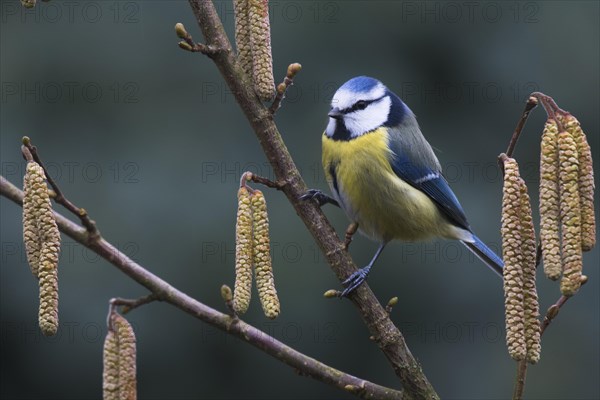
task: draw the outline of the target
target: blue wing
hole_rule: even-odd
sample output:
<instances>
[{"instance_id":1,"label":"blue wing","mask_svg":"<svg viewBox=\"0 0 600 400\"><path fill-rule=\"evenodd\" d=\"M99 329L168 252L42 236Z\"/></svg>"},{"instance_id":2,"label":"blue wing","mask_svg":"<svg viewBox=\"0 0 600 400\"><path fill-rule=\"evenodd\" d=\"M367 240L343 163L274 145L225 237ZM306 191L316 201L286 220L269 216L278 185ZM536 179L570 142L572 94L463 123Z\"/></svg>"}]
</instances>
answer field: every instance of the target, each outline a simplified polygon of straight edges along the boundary
<instances>
[{"instance_id":1,"label":"blue wing","mask_svg":"<svg viewBox=\"0 0 600 400\"><path fill-rule=\"evenodd\" d=\"M426 194L431 198L441 211L453 224L470 231L470 228L463 210L458 200L445 179L440 172L421 164L417 164L420 160L413 160L401 153L396 153L391 156L390 162L392 169L396 175L414 187L420 190Z\"/></svg>"}]
</instances>

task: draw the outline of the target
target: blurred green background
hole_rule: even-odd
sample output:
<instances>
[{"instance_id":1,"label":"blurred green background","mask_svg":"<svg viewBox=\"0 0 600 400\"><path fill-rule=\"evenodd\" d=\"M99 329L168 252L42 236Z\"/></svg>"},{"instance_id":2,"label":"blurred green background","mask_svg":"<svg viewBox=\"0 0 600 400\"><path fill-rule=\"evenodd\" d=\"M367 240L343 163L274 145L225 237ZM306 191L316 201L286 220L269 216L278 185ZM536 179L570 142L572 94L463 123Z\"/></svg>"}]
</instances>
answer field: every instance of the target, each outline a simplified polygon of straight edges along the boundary
<instances>
[{"instance_id":1,"label":"blurred green background","mask_svg":"<svg viewBox=\"0 0 600 400\"><path fill-rule=\"evenodd\" d=\"M187 1L59 1L53 0L28 11L14 1L1 2L1 174L20 186L25 165L19 153L20 137L30 136L65 193L93 216L105 238L153 272L208 305L224 311L218 288L224 283L233 284L236 193L239 175L247 169L268 177L274 176L251 130L212 62L202 55L181 51L172 27L182 21L197 41L203 40ZM327 119L328 104L336 88L351 77L364 74L377 77L399 94L417 115L424 133L435 148L451 183L479 237L499 250L501 186L495 156L505 150L528 93L537 89L553 96L561 107L574 113L581 121L599 161L599 2L590 1L475 2L363 1L270 1L275 79L280 82L289 63L298 61L304 66L275 120L309 187L327 189L320 166L320 136ZM511 397L516 365L507 355L503 332L503 295L500 281L456 242L435 241L421 244L393 244L387 248L368 282L381 301L400 297L392 315L440 396L451 399L498 399ZM56 338L44 338L37 327L37 284L29 272L21 239L21 208L1 198L1 397L18 399L89 399L101 397L102 349L108 300L115 296L135 298L146 291L92 253L64 236L60 265L60 330ZM141 399L351 398L344 393L302 376L261 352L206 325L169 306L157 302L129 314L138 338L138 386ZM244 319L304 353L354 375L396 388L400 384L349 302L323 299L323 291L340 286L307 231L282 194L267 189L276 280L283 312L276 321L265 320L256 297ZM584 256L589 283L570 301L543 338L541 362L528 370L526 392L528 399L591 399L599 397L599 254L597 248ZM545 117L541 108L533 112L516 152L536 208L539 139ZM368 262L377 245L359 236L350 249L358 265ZM559 297L558 285L538 274L542 311ZM234 31L232 2L216 2L229 35ZM325 211L341 234L348 223L342 212L330 207Z\"/></svg>"}]
</instances>

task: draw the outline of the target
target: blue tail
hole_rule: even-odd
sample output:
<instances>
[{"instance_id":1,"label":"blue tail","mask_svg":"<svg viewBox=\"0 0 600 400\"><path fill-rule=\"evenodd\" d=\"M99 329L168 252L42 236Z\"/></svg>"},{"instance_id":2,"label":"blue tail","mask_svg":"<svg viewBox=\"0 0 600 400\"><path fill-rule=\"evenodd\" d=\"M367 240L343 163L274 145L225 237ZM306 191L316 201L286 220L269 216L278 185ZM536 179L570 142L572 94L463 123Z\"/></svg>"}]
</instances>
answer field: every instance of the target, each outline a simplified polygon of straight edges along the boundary
<instances>
[{"instance_id":1,"label":"blue tail","mask_svg":"<svg viewBox=\"0 0 600 400\"><path fill-rule=\"evenodd\" d=\"M503 276L503 271L504 263L502 259L498 256L481 241L478 237L473 234L473 242L468 242L462 241L463 244L470 250L489 267L501 277Z\"/></svg>"}]
</instances>

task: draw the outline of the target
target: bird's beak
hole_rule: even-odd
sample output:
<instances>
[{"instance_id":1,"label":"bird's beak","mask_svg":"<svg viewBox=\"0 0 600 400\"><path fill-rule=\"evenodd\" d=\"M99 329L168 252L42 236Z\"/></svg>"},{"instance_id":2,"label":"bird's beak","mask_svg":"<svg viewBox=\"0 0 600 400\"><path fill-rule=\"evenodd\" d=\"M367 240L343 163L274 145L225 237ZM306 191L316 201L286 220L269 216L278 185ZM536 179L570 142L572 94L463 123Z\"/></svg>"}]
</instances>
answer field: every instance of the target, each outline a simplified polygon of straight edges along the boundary
<instances>
[{"instance_id":1,"label":"bird's beak","mask_svg":"<svg viewBox=\"0 0 600 400\"><path fill-rule=\"evenodd\" d=\"M343 115L341 111L338 107L333 107L328 114L328 116L332 118L337 120L341 119Z\"/></svg>"}]
</instances>

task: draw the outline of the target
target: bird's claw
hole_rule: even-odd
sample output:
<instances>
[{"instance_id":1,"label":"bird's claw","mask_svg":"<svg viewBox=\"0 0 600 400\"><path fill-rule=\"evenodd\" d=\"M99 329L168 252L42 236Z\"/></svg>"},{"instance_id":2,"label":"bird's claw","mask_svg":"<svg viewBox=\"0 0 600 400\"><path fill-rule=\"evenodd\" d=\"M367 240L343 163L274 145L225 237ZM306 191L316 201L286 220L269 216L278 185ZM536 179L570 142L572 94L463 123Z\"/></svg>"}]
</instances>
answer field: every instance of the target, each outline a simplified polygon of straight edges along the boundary
<instances>
[{"instance_id":1,"label":"bird's claw","mask_svg":"<svg viewBox=\"0 0 600 400\"><path fill-rule=\"evenodd\" d=\"M339 207L339 205L337 201L328 196L324 193L318 189L309 189L306 193L300 196L300 200L306 201L307 200L315 200L320 207L328 203L335 205Z\"/></svg>"},{"instance_id":2,"label":"bird's claw","mask_svg":"<svg viewBox=\"0 0 600 400\"><path fill-rule=\"evenodd\" d=\"M341 283L345 288L340 295L340 297L347 297L351 293L367 279L369 271L369 267L365 267L355 272L351 275L346 280Z\"/></svg>"},{"instance_id":3,"label":"bird's claw","mask_svg":"<svg viewBox=\"0 0 600 400\"><path fill-rule=\"evenodd\" d=\"M337 201L329 196L325 194L321 191L317 189L309 189L304 195L300 196L300 200L304 201L309 200L315 200L319 206L323 206L325 204L329 203L335 205L339 207L339 205Z\"/></svg>"},{"instance_id":4,"label":"bird's claw","mask_svg":"<svg viewBox=\"0 0 600 400\"><path fill-rule=\"evenodd\" d=\"M321 191L317 189L309 189L305 194L300 197L300 200L304 201L313 199L317 201L320 205L322 205L324 198L329 197L326 195Z\"/></svg>"}]
</instances>

